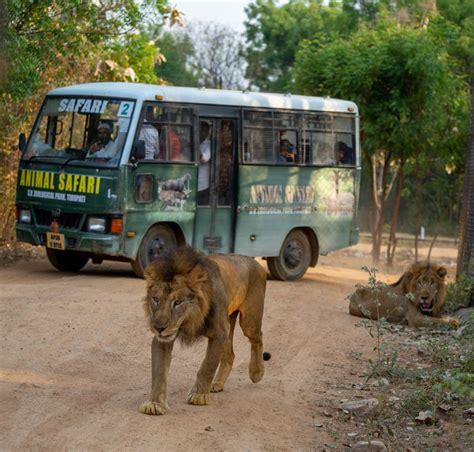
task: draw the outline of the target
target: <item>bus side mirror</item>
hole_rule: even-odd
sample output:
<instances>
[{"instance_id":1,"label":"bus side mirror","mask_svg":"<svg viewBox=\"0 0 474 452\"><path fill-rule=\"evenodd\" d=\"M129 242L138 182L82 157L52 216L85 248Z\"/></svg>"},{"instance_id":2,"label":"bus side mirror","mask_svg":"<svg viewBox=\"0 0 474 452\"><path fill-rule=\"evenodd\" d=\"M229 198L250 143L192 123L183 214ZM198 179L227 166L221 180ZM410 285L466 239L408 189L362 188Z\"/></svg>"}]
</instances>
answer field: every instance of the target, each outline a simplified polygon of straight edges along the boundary
<instances>
[{"instance_id":1,"label":"bus side mirror","mask_svg":"<svg viewBox=\"0 0 474 452\"><path fill-rule=\"evenodd\" d=\"M23 132L19 134L19 138L18 147L22 153L26 146L26 137L24 133Z\"/></svg>"},{"instance_id":2,"label":"bus side mirror","mask_svg":"<svg viewBox=\"0 0 474 452\"><path fill-rule=\"evenodd\" d=\"M143 140L137 140L132 149L131 157L135 158L136 160L140 160L145 158L145 141Z\"/></svg>"}]
</instances>

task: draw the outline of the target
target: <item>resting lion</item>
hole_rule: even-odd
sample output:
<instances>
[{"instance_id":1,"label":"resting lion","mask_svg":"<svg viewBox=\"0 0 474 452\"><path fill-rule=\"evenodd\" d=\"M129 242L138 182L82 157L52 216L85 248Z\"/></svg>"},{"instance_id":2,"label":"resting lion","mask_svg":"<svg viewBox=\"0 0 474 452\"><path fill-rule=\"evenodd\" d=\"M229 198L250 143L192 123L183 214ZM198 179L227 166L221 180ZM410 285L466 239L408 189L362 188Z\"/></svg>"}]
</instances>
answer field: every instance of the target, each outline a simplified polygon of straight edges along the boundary
<instances>
[{"instance_id":1,"label":"resting lion","mask_svg":"<svg viewBox=\"0 0 474 452\"><path fill-rule=\"evenodd\" d=\"M189 247L179 248L160 258L145 269L147 292L145 306L151 330L154 334L152 345L152 386L150 400L140 405L140 413L156 415L163 414L169 409L167 401L167 380L174 341L178 338L185 344L190 344L203 335L208 338L207 352L187 398L188 403L195 405L206 405L209 401L209 393L222 391L232 368L234 358L233 345L233 334L236 321L240 313L239 322L245 336L251 341L251 352L249 371L250 379L257 384L264 375L262 332L262 322L266 284L266 272L254 259L245 256L216 254L207 257Z\"/></svg>"},{"instance_id":2,"label":"resting lion","mask_svg":"<svg viewBox=\"0 0 474 452\"><path fill-rule=\"evenodd\" d=\"M445 303L446 291L445 279L447 272L444 267L426 262L417 262L394 283L389 285L381 284L376 288L358 288L350 297L349 311L351 315L368 318L375 320L383 317L390 322L407 324L412 327L444 325L458 327L460 322L456 319L442 316L442 311Z\"/></svg>"}]
</instances>

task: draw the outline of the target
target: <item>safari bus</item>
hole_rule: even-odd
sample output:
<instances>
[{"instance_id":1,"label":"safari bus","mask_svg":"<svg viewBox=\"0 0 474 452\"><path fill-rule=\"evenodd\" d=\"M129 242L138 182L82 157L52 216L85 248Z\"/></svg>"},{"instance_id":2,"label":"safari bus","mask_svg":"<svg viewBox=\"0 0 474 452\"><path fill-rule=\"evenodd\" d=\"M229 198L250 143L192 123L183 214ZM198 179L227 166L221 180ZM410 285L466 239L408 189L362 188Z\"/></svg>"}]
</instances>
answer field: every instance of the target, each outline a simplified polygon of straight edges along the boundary
<instances>
[{"instance_id":1,"label":"safari bus","mask_svg":"<svg viewBox=\"0 0 474 452\"><path fill-rule=\"evenodd\" d=\"M235 253L265 258L272 277L281 280L297 280L318 263L318 256L357 243L359 234L357 215L360 174L359 123L358 107L352 102L330 98L123 83L91 83L55 89L47 94L28 139L20 133L19 146L21 151L17 187L17 240L45 246L50 263L59 271L78 272L90 260L97 265L104 260L128 261L137 276L143 276L144 269L164 251L186 244L206 253Z\"/></svg>"}]
</instances>

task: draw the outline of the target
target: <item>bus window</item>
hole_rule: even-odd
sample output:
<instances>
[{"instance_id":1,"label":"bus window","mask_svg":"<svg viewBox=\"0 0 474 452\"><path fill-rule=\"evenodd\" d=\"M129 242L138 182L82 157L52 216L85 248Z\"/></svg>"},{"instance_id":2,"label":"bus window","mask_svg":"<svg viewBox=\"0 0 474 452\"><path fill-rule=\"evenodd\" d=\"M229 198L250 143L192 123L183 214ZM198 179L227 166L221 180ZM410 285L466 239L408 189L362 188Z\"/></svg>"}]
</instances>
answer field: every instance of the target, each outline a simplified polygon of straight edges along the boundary
<instances>
[{"instance_id":1,"label":"bus window","mask_svg":"<svg viewBox=\"0 0 474 452\"><path fill-rule=\"evenodd\" d=\"M305 115L303 125L303 139L305 158L306 163L318 165L334 165L336 161L335 156L334 135L332 129L332 116L323 114L317 114L313 115Z\"/></svg>"},{"instance_id":2,"label":"bus window","mask_svg":"<svg viewBox=\"0 0 474 452\"><path fill-rule=\"evenodd\" d=\"M263 163L273 163L275 159L276 151L274 151L274 142L278 141L277 131L273 130L273 119L272 112L248 111L244 111L244 160L248 162Z\"/></svg>"},{"instance_id":3,"label":"bus window","mask_svg":"<svg viewBox=\"0 0 474 452\"><path fill-rule=\"evenodd\" d=\"M36 125L32 133L32 138L22 155L22 160L29 160L33 157L38 158L53 158L73 165L77 163L88 166L116 166L119 162L122 149L126 139L135 102L126 100L94 97L66 96L47 97ZM99 138L99 126L103 126L108 131L106 140Z\"/></svg>"},{"instance_id":4,"label":"bus window","mask_svg":"<svg viewBox=\"0 0 474 452\"><path fill-rule=\"evenodd\" d=\"M136 176L135 183L135 201L138 203L148 203L152 201L153 183L153 175L149 174L141 174Z\"/></svg>"},{"instance_id":5,"label":"bus window","mask_svg":"<svg viewBox=\"0 0 474 452\"><path fill-rule=\"evenodd\" d=\"M334 116L334 124L336 145L337 159L338 164L345 165L355 165L355 119L352 117Z\"/></svg>"},{"instance_id":6,"label":"bus window","mask_svg":"<svg viewBox=\"0 0 474 452\"><path fill-rule=\"evenodd\" d=\"M190 162L193 160L192 131L192 126L193 114L192 109L188 108L161 106L157 104L145 104L143 117L138 138L145 141L146 159L150 159L168 161L177 161Z\"/></svg>"}]
</instances>

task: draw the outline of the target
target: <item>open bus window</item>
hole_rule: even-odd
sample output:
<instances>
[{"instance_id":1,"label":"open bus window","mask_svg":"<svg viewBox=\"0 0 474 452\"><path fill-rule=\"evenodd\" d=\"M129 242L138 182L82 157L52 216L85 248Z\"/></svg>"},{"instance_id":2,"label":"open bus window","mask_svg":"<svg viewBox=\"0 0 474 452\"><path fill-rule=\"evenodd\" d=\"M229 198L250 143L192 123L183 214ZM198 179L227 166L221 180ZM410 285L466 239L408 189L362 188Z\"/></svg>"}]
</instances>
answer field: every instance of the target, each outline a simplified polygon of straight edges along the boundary
<instances>
[{"instance_id":1,"label":"open bus window","mask_svg":"<svg viewBox=\"0 0 474 452\"><path fill-rule=\"evenodd\" d=\"M75 162L80 161L92 166L114 166L118 164L125 140L128 133L130 121L134 106L134 101L104 98L68 97L48 97L44 103L33 131L32 136L27 147L22 155L22 159L28 160L33 157L53 157L61 160ZM100 134L100 128L107 128L107 134Z\"/></svg>"},{"instance_id":2,"label":"open bus window","mask_svg":"<svg viewBox=\"0 0 474 452\"><path fill-rule=\"evenodd\" d=\"M143 108L141 124L139 126L139 132L138 139L145 141L145 160L151 160L192 162L194 157L193 148L192 132L193 118L193 110L190 108L163 106L155 103L146 103Z\"/></svg>"},{"instance_id":3,"label":"open bus window","mask_svg":"<svg viewBox=\"0 0 474 452\"><path fill-rule=\"evenodd\" d=\"M303 128L303 135L302 139L303 145L304 163L325 166L332 166L336 163L333 127L333 120L331 116L326 114L310 114L304 115Z\"/></svg>"},{"instance_id":4,"label":"open bus window","mask_svg":"<svg viewBox=\"0 0 474 452\"><path fill-rule=\"evenodd\" d=\"M337 159L338 164L343 165L355 165L355 121L353 117L343 116L334 116L334 123L336 147Z\"/></svg>"}]
</instances>

